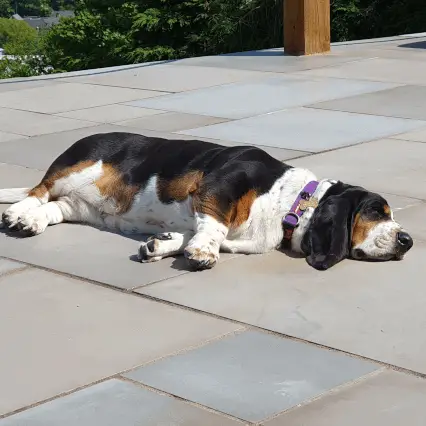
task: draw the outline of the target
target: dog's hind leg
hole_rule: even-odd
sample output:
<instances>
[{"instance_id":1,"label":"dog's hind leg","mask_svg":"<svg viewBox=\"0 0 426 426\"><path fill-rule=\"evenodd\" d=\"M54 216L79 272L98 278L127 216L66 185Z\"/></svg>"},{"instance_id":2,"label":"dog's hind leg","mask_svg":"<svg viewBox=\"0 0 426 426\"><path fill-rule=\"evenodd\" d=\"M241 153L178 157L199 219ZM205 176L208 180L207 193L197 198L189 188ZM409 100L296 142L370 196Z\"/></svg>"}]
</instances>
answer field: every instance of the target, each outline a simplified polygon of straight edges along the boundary
<instances>
[{"instance_id":1,"label":"dog's hind leg","mask_svg":"<svg viewBox=\"0 0 426 426\"><path fill-rule=\"evenodd\" d=\"M193 232L189 231L184 233L172 232L159 233L149 238L146 242L142 242L139 247L138 254L138 258L142 263L146 263L158 261L163 258L181 254L184 250L186 246L193 236Z\"/></svg>"},{"instance_id":2,"label":"dog's hind leg","mask_svg":"<svg viewBox=\"0 0 426 426\"><path fill-rule=\"evenodd\" d=\"M44 204L48 203L50 196L49 192L46 187L41 184L31 190L28 190L26 197L22 197L23 199L9 207L2 215L2 221L5 227L9 228L11 230L15 230L19 229L18 223L20 217L30 211L30 210L38 208ZM5 203L7 201L5 197L4 199Z\"/></svg>"},{"instance_id":3,"label":"dog's hind leg","mask_svg":"<svg viewBox=\"0 0 426 426\"><path fill-rule=\"evenodd\" d=\"M17 222L16 227L21 230L29 236L33 236L43 233L48 226L58 224L64 222L83 222L101 226L103 222L99 213L95 208L80 200L74 200L67 197L60 197L58 200L47 203L32 209L20 215Z\"/></svg>"}]
</instances>

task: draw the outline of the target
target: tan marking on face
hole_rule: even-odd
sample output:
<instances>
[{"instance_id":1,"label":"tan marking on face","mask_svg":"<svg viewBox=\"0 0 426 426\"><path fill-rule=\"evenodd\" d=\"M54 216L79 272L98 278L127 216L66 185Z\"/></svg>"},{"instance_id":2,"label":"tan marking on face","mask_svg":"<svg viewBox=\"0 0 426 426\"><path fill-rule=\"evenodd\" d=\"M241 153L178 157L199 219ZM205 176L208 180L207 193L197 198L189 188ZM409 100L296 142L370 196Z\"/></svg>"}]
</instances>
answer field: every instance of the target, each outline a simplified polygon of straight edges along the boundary
<instances>
[{"instance_id":1,"label":"tan marking on face","mask_svg":"<svg viewBox=\"0 0 426 426\"><path fill-rule=\"evenodd\" d=\"M157 186L157 193L159 198L162 202L166 202L172 200L179 202L181 202L185 200L197 190L201 181L203 177L203 173L201 171L197 171L193 170L181 176L175 178L171 180L162 179L158 179Z\"/></svg>"},{"instance_id":2,"label":"tan marking on face","mask_svg":"<svg viewBox=\"0 0 426 426\"><path fill-rule=\"evenodd\" d=\"M74 173L80 172L89 167L93 166L95 163L92 161L83 161L69 167L59 170L45 178L43 178L42 182L31 190L28 195L39 198L43 198L52 188L57 180L64 178ZM52 195L49 193L49 202L52 198Z\"/></svg>"},{"instance_id":3,"label":"tan marking on face","mask_svg":"<svg viewBox=\"0 0 426 426\"><path fill-rule=\"evenodd\" d=\"M364 220L359 212L355 217L352 234L352 246L355 247L363 243L368 236L369 232L379 223L376 221Z\"/></svg>"},{"instance_id":4,"label":"tan marking on face","mask_svg":"<svg viewBox=\"0 0 426 426\"><path fill-rule=\"evenodd\" d=\"M112 164L102 164L103 174L95 183L101 195L106 198L114 201L118 214L122 214L126 212L130 209L136 194L140 189L140 186L130 185L126 184L123 180L122 174Z\"/></svg>"},{"instance_id":5,"label":"tan marking on face","mask_svg":"<svg viewBox=\"0 0 426 426\"><path fill-rule=\"evenodd\" d=\"M389 205L385 205L384 208L384 213L389 216L391 215L391 207L390 209Z\"/></svg>"}]
</instances>

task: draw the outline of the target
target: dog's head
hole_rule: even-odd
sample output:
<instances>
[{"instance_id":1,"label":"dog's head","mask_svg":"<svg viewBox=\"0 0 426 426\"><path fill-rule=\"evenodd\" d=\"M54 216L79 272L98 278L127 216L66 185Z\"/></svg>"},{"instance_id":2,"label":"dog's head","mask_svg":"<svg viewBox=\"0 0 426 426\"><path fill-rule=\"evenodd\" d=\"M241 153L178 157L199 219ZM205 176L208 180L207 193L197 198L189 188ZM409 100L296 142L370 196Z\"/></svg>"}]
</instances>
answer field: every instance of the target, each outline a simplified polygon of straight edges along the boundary
<instances>
[{"instance_id":1,"label":"dog's head","mask_svg":"<svg viewBox=\"0 0 426 426\"><path fill-rule=\"evenodd\" d=\"M307 263L316 269L325 270L333 266L345 258L349 257L359 260L399 260L413 247L413 241L409 234L394 220L392 212L386 200L378 194L370 192L362 188L349 185L338 182L331 187L321 199L319 205L315 210L307 230L302 241L302 249L306 256Z\"/></svg>"}]
</instances>

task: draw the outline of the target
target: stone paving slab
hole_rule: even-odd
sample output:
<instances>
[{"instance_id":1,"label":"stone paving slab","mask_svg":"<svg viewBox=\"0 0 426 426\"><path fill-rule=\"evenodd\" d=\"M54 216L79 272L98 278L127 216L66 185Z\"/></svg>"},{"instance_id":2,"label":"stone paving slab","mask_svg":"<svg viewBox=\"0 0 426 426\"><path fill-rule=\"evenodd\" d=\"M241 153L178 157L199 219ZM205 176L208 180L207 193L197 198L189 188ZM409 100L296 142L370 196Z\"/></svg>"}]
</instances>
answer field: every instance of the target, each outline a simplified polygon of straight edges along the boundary
<instances>
[{"instance_id":1,"label":"stone paving slab","mask_svg":"<svg viewBox=\"0 0 426 426\"><path fill-rule=\"evenodd\" d=\"M25 111L3 108L0 107L0 130L3 132L18 134L21 138L25 136L33 136L70 130L93 126L93 123L84 121L65 118ZM17 96L17 93L21 93L21 91L16 92L7 92L13 97ZM37 89L28 89L31 90L39 90ZM0 157L2 162L4 160Z\"/></svg>"},{"instance_id":2,"label":"stone paving slab","mask_svg":"<svg viewBox=\"0 0 426 426\"><path fill-rule=\"evenodd\" d=\"M10 133L0 131L0 143L7 141L19 139L23 139L23 135L21 135Z\"/></svg>"},{"instance_id":3,"label":"stone paving slab","mask_svg":"<svg viewBox=\"0 0 426 426\"><path fill-rule=\"evenodd\" d=\"M284 54L283 47L276 49L271 49L256 51L240 52L222 55L184 59L174 62L173 65L185 66L212 67L232 69L250 70L266 72L286 73L310 69L320 68L361 59L356 56L343 58L333 54L304 56L296 57Z\"/></svg>"},{"instance_id":4,"label":"stone paving slab","mask_svg":"<svg viewBox=\"0 0 426 426\"><path fill-rule=\"evenodd\" d=\"M63 117L95 122L102 123L112 123L126 120L130 120L142 117L150 117L150 116L163 113L162 111L140 108L117 104L109 105L66 112L58 114L56 115Z\"/></svg>"},{"instance_id":5,"label":"stone paving slab","mask_svg":"<svg viewBox=\"0 0 426 426\"><path fill-rule=\"evenodd\" d=\"M220 85L240 81L253 80L260 77L265 77L263 72L228 69L216 69L209 67L174 66L173 64L154 64L153 65L130 70L121 71L104 74L89 76L68 78L63 80L69 82L101 85L113 87L140 89L167 92L179 92Z\"/></svg>"},{"instance_id":6,"label":"stone paving slab","mask_svg":"<svg viewBox=\"0 0 426 426\"><path fill-rule=\"evenodd\" d=\"M113 125L95 125L95 123L91 123L92 127L66 132L55 133L32 138L28 140L24 139L1 143L0 146L0 161L5 163L17 165L34 169L45 170L50 166L54 159L78 140L82 138L96 133L117 132L127 132L143 134L149 136L168 138L180 140L194 139L191 136L164 132L159 132L133 127ZM268 153L281 160L300 157L308 153L295 150L289 150L271 147L261 147ZM230 141L222 141L206 138L201 139L221 144L227 146L241 145L241 143Z\"/></svg>"},{"instance_id":7,"label":"stone paving slab","mask_svg":"<svg viewBox=\"0 0 426 426\"><path fill-rule=\"evenodd\" d=\"M378 369L378 365L287 339L252 331L225 338L189 352L162 360L130 372L125 376L183 398L188 399L244 420L257 422L318 395L332 388L370 373Z\"/></svg>"},{"instance_id":8,"label":"stone paving slab","mask_svg":"<svg viewBox=\"0 0 426 426\"><path fill-rule=\"evenodd\" d=\"M405 208L395 211L395 218L410 228L410 234L415 238L426 242L426 203L422 202L424 203L416 204L409 208Z\"/></svg>"},{"instance_id":9,"label":"stone paving slab","mask_svg":"<svg viewBox=\"0 0 426 426\"><path fill-rule=\"evenodd\" d=\"M96 85L68 83L54 85L54 88L48 87L40 87L12 92L0 93L0 106L8 108L50 114L92 107L128 101L136 99L158 96L162 94L161 92L139 90L110 87L108 88Z\"/></svg>"},{"instance_id":10,"label":"stone paving slab","mask_svg":"<svg viewBox=\"0 0 426 426\"><path fill-rule=\"evenodd\" d=\"M115 124L138 128L139 129L145 129L162 132L174 132L182 130L225 122L228 119L214 117L210 117L203 115L187 114L168 112L160 114L153 116L145 117L137 119L123 121Z\"/></svg>"},{"instance_id":11,"label":"stone paving slab","mask_svg":"<svg viewBox=\"0 0 426 426\"><path fill-rule=\"evenodd\" d=\"M0 278L0 339L2 346L0 369L0 415L74 389L174 352L188 348L237 329L235 324L196 314L70 278L35 269L28 269Z\"/></svg>"},{"instance_id":12,"label":"stone paving slab","mask_svg":"<svg viewBox=\"0 0 426 426\"><path fill-rule=\"evenodd\" d=\"M395 59L379 58L370 58L372 59L349 62L324 68L305 71L300 71L299 75L305 77L312 76L317 77L317 76L341 78L346 79L356 79L383 82L388 82L413 85L425 85L426 81L424 77L426 74L426 62L421 60L412 60L408 61Z\"/></svg>"},{"instance_id":13,"label":"stone paving slab","mask_svg":"<svg viewBox=\"0 0 426 426\"><path fill-rule=\"evenodd\" d=\"M20 263L12 261L5 259L1 259L0 257L0 277L4 275L8 274L11 272L17 271L21 269L23 269L27 267L27 265Z\"/></svg>"},{"instance_id":14,"label":"stone paving slab","mask_svg":"<svg viewBox=\"0 0 426 426\"><path fill-rule=\"evenodd\" d=\"M281 148L313 152L318 152L356 144L426 126L426 121L410 120L388 117L384 117L308 108L295 108L235 121L186 130L179 133L199 137L204 137L225 140L231 140L243 143L254 143Z\"/></svg>"},{"instance_id":15,"label":"stone paving slab","mask_svg":"<svg viewBox=\"0 0 426 426\"><path fill-rule=\"evenodd\" d=\"M402 262L361 262L345 260L326 272L313 270L303 259L292 258L278 251L265 255L242 256L230 262L226 262L199 276L191 274L168 280L136 291L141 293L271 330L353 353L416 371L426 373L424 330L426 326L426 287L424 283L426 247L426 242L416 240L413 248Z\"/></svg>"},{"instance_id":16,"label":"stone paving slab","mask_svg":"<svg viewBox=\"0 0 426 426\"><path fill-rule=\"evenodd\" d=\"M254 116L288 108L301 106L317 102L381 90L388 89L396 86L385 83L367 82L352 80L326 79L312 79L308 80L289 76L266 77L253 81L237 83L160 97L156 99L147 99L129 103L129 105L149 108L233 119L237 119Z\"/></svg>"},{"instance_id":17,"label":"stone paving slab","mask_svg":"<svg viewBox=\"0 0 426 426\"><path fill-rule=\"evenodd\" d=\"M110 426L167 426L236 426L242 423L180 401L168 396L155 393L131 383L114 379L90 387L7 418L0 421L0 426Z\"/></svg>"},{"instance_id":18,"label":"stone paving slab","mask_svg":"<svg viewBox=\"0 0 426 426\"><path fill-rule=\"evenodd\" d=\"M0 163L0 188L4 188L25 187L35 186L40 180L43 177L44 173L38 170L34 170L29 168L18 166L8 164Z\"/></svg>"},{"instance_id":19,"label":"stone paving slab","mask_svg":"<svg viewBox=\"0 0 426 426\"><path fill-rule=\"evenodd\" d=\"M414 119L419 120L426 120L426 87L420 86L403 86L392 89L335 100L313 104L310 107L329 110L342 111L374 115Z\"/></svg>"},{"instance_id":20,"label":"stone paving slab","mask_svg":"<svg viewBox=\"0 0 426 426\"><path fill-rule=\"evenodd\" d=\"M337 55L345 57L351 57L355 55L366 60L379 57L385 59L390 59L403 60L408 62L413 60L416 61L420 61L424 59L424 52L420 49L414 49L398 48L398 46L394 46L393 48L383 48L383 44L371 45L362 45L349 47L348 45L332 46L331 52Z\"/></svg>"},{"instance_id":21,"label":"stone paving slab","mask_svg":"<svg viewBox=\"0 0 426 426\"><path fill-rule=\"evenodd\" d=\"M363 425L386 426L400 426L404 424L412 426L425 426L426 408L424 402L424 396L426 392L426 381L420 378L406 375L392 371L385 371L378 375L370 377L356 384L345 388L336 393L332 393L301 407L284 414L269 422L264 423L265 426L356 426Z\"/></svg>"},{"instance_id":22,"label":"stone paving slab","mask_svg":"<svg viewBox=\"0 0 426 426\"><path fill-rule=\"evenodd\" d=\"M32 80L34 81L24 79L24 81L20 82L9 83L8 81L2 80L0 83L0 93L20 90L24 90L32 88L41 87L48 87L53 88L55 85L60 84L58 81L50 80L52 81L42 80Z\"/></svg>"},{"instance_id":23,"label":"stone paving slab","mask_svg":"<svg viewBox=\"0 0 426 426\"><path fill-rule=\"evenodd\" d=\"M399 134L392 137L393 138L397 139L413 141L420 142L426 142L426 129L422 129L422 130L415 131L402 134Z\"/></svg>"},{"instance_id":24,"label":"stone paving slab","mask_svg":"<svg viewBox=\"0 0 426 426\"><path fill-rule=\"evenodd\" d=\"M347 183L360 185L372 190L415 198L426 199L426 187L423 183L426 179L426 171L424 159L426 155L426 145L421 143L404 141L393 139L384 139L360 145L295 160L287 161L292 165L310 169L321 178L330 178L339 179ZM378 118L372 117L373 121Z\"/></svg>"}]
</instances>

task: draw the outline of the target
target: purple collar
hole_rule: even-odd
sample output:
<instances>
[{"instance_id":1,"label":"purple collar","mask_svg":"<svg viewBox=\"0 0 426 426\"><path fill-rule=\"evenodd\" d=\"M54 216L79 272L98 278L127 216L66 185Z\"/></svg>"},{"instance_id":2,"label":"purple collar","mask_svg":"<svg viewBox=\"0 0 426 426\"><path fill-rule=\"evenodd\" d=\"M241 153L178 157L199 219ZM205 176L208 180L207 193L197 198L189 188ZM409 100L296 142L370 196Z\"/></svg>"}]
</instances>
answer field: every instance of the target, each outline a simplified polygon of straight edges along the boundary
<instances>
[{"instance_id":1,"label":"purple collar","mask_svg":"<svg viewBox=\"0 0 426 426\"><path fill-rule=\"evenodd\" d=\"M300 219L304 213L307 208L312 207L317 207L318 201L312 197L316 190L319 184L319 181L312 181L307 184L299 194L292 206L290 210L284 217L282 222L283 226L284 233L283 238L283 246L290 246L291 241L293 233L295 229L299 224Z\"/></svg>"}]
</instances>

